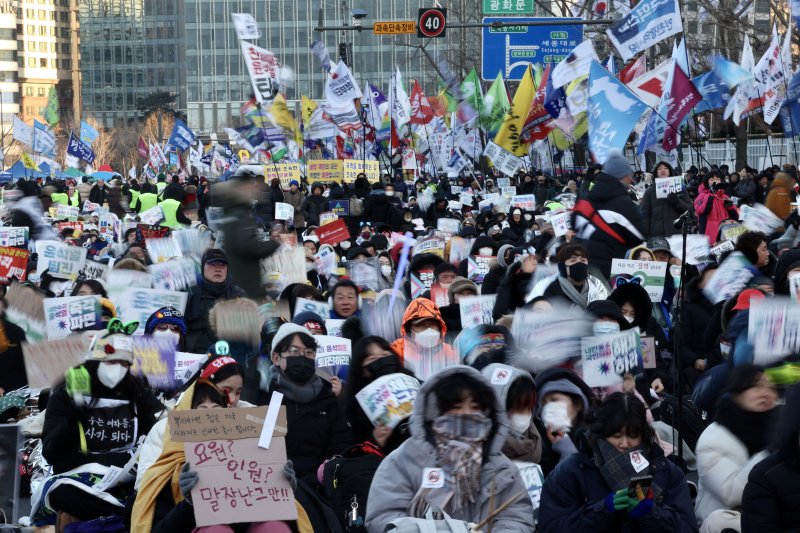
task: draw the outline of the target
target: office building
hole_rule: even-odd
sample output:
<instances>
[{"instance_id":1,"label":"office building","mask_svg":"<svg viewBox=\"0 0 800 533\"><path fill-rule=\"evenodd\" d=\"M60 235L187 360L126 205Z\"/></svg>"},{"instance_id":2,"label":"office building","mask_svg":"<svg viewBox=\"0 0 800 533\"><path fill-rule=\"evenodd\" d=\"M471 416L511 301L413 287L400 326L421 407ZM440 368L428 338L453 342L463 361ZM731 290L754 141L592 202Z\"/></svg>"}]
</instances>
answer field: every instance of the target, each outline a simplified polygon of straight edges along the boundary
<instances>
[{"instance_id":1,"label":"office building","mask_svg":"<svg viewBox=\"0 0 800 533\"><path fill-rule=\"evenodd\" d=\"M16 15L15 2L8 0L0 0L0 137L10 130L13 117L19 113L19 78L17 56ZM5 144L0 147L4 148Z\"/></svg>"}]
</instances>

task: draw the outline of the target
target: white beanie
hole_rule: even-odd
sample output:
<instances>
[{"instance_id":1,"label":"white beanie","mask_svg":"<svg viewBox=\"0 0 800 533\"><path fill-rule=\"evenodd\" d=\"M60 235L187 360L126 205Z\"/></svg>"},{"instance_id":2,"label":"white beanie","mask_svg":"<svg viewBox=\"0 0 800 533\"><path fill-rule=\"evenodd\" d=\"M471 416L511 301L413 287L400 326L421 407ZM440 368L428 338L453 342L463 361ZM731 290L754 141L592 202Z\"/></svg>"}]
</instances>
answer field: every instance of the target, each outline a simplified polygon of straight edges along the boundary
<instances>
[{"instance_id":1,"label":"white beanie","mask_svg":"<svg viewBox=\"0 0 800 533\"><path fill-rule=\"evenodd\" d=\"M278 346L283 340L296 334L304 334L313 337L310 331L305 327L292 323L287 323L281 325L275 334L272 341L270 354L275 352Z\"/></svg>"}]
</instances>

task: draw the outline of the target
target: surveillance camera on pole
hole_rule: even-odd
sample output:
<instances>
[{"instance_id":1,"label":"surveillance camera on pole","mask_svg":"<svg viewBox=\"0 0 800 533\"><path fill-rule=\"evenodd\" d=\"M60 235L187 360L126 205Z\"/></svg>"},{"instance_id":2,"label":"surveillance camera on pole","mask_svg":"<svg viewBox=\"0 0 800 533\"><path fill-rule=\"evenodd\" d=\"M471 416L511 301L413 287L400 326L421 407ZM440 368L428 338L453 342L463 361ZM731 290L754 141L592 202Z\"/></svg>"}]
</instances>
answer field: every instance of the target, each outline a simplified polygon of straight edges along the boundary
<instances>
[{"instance_id":1,"label":"surveillance camera on pole","mask_svg":"<svg viewBox=\"0 0 800 533\"><path fill-rule=\"evenodd\" d=\"M353 8L351 11L351 15L354 27L361 31L362 25L362 20L367 17L368 13L365 9Z\"/></svg>"}]
</instances>

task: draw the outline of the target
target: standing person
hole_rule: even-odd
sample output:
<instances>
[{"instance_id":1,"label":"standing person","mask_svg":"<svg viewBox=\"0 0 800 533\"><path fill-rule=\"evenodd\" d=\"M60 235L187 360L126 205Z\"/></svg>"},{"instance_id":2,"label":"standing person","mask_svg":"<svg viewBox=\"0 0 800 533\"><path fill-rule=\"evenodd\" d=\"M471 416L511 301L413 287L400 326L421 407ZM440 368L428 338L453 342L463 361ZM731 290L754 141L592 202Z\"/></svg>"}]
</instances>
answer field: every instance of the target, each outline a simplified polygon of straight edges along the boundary
<instances>
[{"instance_id":1,"label":"standing person","mask_svg":"<svg viewBox=\"0 0 800 533\"><path fill-rule=\"evenodd\" d=\"M89 181L89 177L84 175L81 179L81 183L77 185L77 189L79 194L80 206L85 201L89 200L91 191L92 189L92 185Z\"/></svg>"},{"instance_id":2,"label":"standing person","mask_svg":"<svg viewBox=\"0 0 800 533\"><path fill-rule=\"evenodd\" d=\"M261 280L260 260L273 254L280 246L279 242L272 240L265 240L259 230L252 213L251 202L256 199L260 189L254 173L244 170L234 175L230 181L216 184L213 190L215 204L223 208L225 217L218 223L224 236L224 243L231 280L236 285L242 288L250 298L259 300L267 296Z\"/></svg>"},{"instance_id":3,"label":"standing person","mask_svg":"<svg viewBox=\"0 0 800 533\"><path fill-rule=\"evenodd\" d=\"M674 227L673 222L685 212L692 209L692 202L685 188L680 192L669 194L667 198L656 198L656 186L651 186L646 190L642 200L643 224L644 234L649 237L666 237L681 233L681 229ZM653 173L655 178L664 178L674 176L674 171L668 163L661 161L656 166Z\"/></svg>"},{"instance_id":4,"label":"standing person","mask_svg":"<svg viewBox=\"0 0 800 533\"><path fill-rule=\"evenodd\" d=\"M173 229L180 229L184 226L191 226L191 220L185 215L182 204L179 200L172 198L166 198L157 204L161 207L164 218L160 225Z\"/></svg>"},{"instance_id":5,"label":"standing person","mask_svg":"<svg viewBox=\"0 0 800 533\"><path fill-rule=\"evenodd\" d=\"M791 203L794 199L795 195L794 188L797 182L787 172L779 172L775 174L774 179L770 185L765 201L766 207L781 220L786 220L792 210Z\"/></svg>"},{"instance_id":6,"label":"standing person","mask_svg":"<svg viewBox=\"0 0 800 533\"><path fill-rule=\"evenodd\" d=\"M327 211L328 201L323 195L323 186L316 182L312 187L312 196L306 197L302 205L302 212L307 226L319 226L319 218L320 214Z\"/></svg>"},{"instance_id":7,"label":"standing person","mask_svg":"<svg viewBox=\"0 0 800 533\"><path fill-rule=\"evenodd\" d=\"M25 227L29 227L29 237L31 241L42 240L58 240L56 233L50 225L45 222L42 215L45 210L38 196L39 192L38 186L34 182L21 179L17 182L17 187L22 196L19 200L13 201L7 200L10 207L10 222L12 226Z\"/></svg>"},{"instance_id":8,"label":"standing person","mask_svg":"<svg viewBox=\"0 0 800 533\"><path fill-rule=\"evenodd\" d=\"M6 393L26 386L28 382L25 368L25 364L21 344L26 341L25 332L18 326L7 319L5 314L6 302L0 299L0 366L3 370L0 374L0 397Z\"/></svg>"},{"instance_id":9,"label":"standing person","mask_svg":"<svg viewBox=\"0 0 800 533\"><path fill-rule=\"evenodd\" d=\"M367 531L384 531L391 522L405 518L424 518L429 510L438 516L442 510L454 519L469 523L479 523L498 510L491 522L494 533L529 532L533 530L533 508L517 469L501 451L508 433L508 421L503 407L487 380L475 369L459 365L440 371L425 382L417 397L411 417L411 438L381 462L370 487L366 523ZM428 485L423 475L433 470L445 479L442 484Z\"/></svg>"},{"instance_id":10,"label":"standing person","mask_svg":"<svg viewBox=\"0 0 800 533\"><path fill-rule=\"evenodd\" d=\"M103 179L99 179L90 190L89 199L90 202L98 204L102 206L104 205L107 199L107 188Z\"/></svg>"},{"instance_id":11,"label":"standing person","mask_svg":"<svg viewBox=\"0 0 800 533\"><path fill-rule=\"evenodd\" d=\"M173 175L169 184L164 189L162 194L160 195L162 199L173 199L178 201L182 203L185 196L185 192L183 187L180 183L180 179L178 175Z\"/></svg>"},{"instance_id":12,"label":"standing person","mask_svg":"<svg viewBox=\"0 0 800 533\"><path fill-rule=\"evenodd\" d=\"M698 532L686 478L679 468L667 460L646 417L646 409L642 401L630 394L615 392L608 397L596 411L589 435L579 441L580 451L564 460L548 478L543 487L540 503L538 531L542 533L585 532L610 533L637 531L672 533L689 533ZM638 491L629 490L636 478L650 478L641 481L648 484Z\"/></svg>"},{"instance_id":13,"label":"standing person","mask_svg":"<svg viewBox=\"0 0 800 533\"><path fill-rule=\"evenodd\" d=\"M302 208L304 197L303 192L299 189L299 184L297 180L290 180L289 189L285 194L285 202L293 206L294 211L293 226L299 231L305 228L306 223Z\"/></svg>"},{"instance_id":14,"label":"standing person","mask_svg":"<svg viewBox=\"0 0 800 533\"><path fill-rule=\"evenodd\" d=\"M633 182L633 172L627 159L618 151L612 151L603 167L603 171L595 174L592 186L587 195L579 199L574 208L575 216L572 224L576 231L576 241L585 246L592 265L598 269L606 279L610 277L612 259L624 257L627 250L639 245L645 240L644 228L638 207L627 195L628 188Z\"/></svg>"},{"instance_id":15,"label":"standing person","mask_svg":"<svg viewBox=\"0 0 800 533\"><path fill-rule=\"evenodd\" d=\"M723 220L730 218L738 221L738 210L733 204L730 198L725 193L722 187L722 181L718 173L710 173L698 188L698 195L694 202L694 208L699 224L699 231L708 236L712 245L716 243L720 224Z\"/></svg>"}]
</instances>

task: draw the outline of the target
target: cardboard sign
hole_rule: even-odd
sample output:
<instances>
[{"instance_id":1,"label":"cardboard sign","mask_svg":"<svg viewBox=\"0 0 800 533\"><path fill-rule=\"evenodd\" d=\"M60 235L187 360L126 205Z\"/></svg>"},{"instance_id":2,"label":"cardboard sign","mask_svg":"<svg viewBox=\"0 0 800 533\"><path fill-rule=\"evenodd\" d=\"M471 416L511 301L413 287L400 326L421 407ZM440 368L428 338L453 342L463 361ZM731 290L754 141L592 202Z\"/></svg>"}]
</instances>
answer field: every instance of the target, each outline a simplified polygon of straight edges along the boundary
<instances>
[{"instance_id":1,"label":"cardboard sign","mask_svg":"<svg viewBox=\"0 0 800 533\"><path fill-rule=\"evenodd\" d=\"M36 241L36 252L38 253L37 274L41 275L46 269L51 276L62 279L69 279L77 276L82 269L86 260L87 248L72 246L55 241Z\"/></svg>"},{"instance_id":2,"label":"cardboard sign","mask_svg":"<svg viewBox=\"0 0 800 533\"><path fill-rule=\"evenodd\" d=\"M350 234L344 219L339 219L320 228L316 232L320 242L320 244L329 244L334 246L343 241L350 239Z\"/></svg>"},{"instance_id":3,"label":"cardboard sign","mask_svg":"<svg viewBox=\"0 0 800 533\"><path fill-rule=\"evenodd\" d=\"M468 256L467 261L468 279L472 280L478 285L482 284L483 278L491 271L491 262L497 257L493 256Z\"/></svg>"},{"instance_id":4,"label":"cardboard sign","mask_svg":"<svg viewBox=\"0 0 800 533\"><path fill-rule=\"evenodd\" d=\"M595 337L588 337L583 339L581 345L583 380L591 387L606 387L621 383L625 373L635 373L643 367L641 340L638 333L634 330L628 330L622 333Z\"/></svg>"},{"instance_id":5,"label":"cardboard sign","mask_svg":"<svg viewBox=\"0 0 800 533\"><path fill-rule=\"evenodd\" d=\"M281 202L275 202L275 220L282 220L292 222L294 217L294 207L290 204L285 203Z\"/></svg>"},{"instance_id":6,"label":"cardboard sign","mask_svg":"<svg viewBox=\"0 0 800 533\"><path fill-rule=\"evenodd\" d=\"M393 429L412 413L415 400L420 388L420 382L413 377L403 374L397 373L383 376L369 384L356 394L357 401L374 426L383 425Z\"/></svg>"},{"instance_id":7,"label":"cardboard sign","mask_svg":"<svg viewBox=\"0 0 800 533\"><path fill-rule=\"evenodd\" d=\"M264 406L243 408L229 408L221 411L200 409L196 410L170 411L168 415L169 421L168 425L171 439L176 442L201 442L216 439L236 439L253 438L258 439L261 433L268 407ZM285 418L276 427L276 436L286 436L286 422Z\"/></svg>"},{"instance_id":8,"label":"cardboard sign","mask_svg":"<svg viewBox=\"0 0 800 533\"><path fill-rule=\"evenodd\" d=\"M536 208L536 197L532 193L527 195L517 195L512 197L511 202L511 207L520 207L524 210L529 211L534 211Z\"/></svg>"},{"instance_id":9,"label":"cardboard sign","mask_svg":"<svg viewBox=\"0 0 800 533\"><path fill-rule=\"evenodd\" d=\"M80 208L76 206L75 207L61 204L58 204L57 206L55 219L63 219L76 220L80 213Z\"/></svg>"},{"instance_id":10,"label":"cardboard sign","mask_svg":"<svg viewBox=\"0 0 800 533\"><path fill-rule=\"evenodd\" d=\"M514 465L518 468L521 478L533 505L534 513L534 526L538 521L538 512L540 504L541 493L544 481L544 476L541 468L538 464L514 461Z\"/></svg>"},{"instance_id":11,"label":"cardboard sign","mask_svg":"<svg viewBox=\"0 0 800 533\"><path fill-rule=\"evenodd\" d=\"M149 386L157 391L171 392L175 390L175 346L150 336L140 336L132 338L133 356L133 363L130 369L132 375L145 377Z\"/></svg>"},{"instance_id":12,"label":"cardboard sign","mask_svg":"<svg viewBox=\"0 0 800 533\"><path fill-rule=\"evenodd\" d=\"M352 352L351 340L335 336L323 335L318 335L313 338L317 343L317 353L316 360L317 374L326 379L331 377L336 376L345 381L348 376Z\"/></svg>"},{"instance_id":13,"label":"cardboard sign","mask_svg":"<svg viewBox=\"0 0 800 533\"><path fill-rule=\"evenodd\" d=\"M336 200L329 200L328 204L331 212L335 213L337 217L344 216L349 216L349 209L350 203L348 199L338 199Z\"/></svg>"},{"instance_id":14,"label":"cardboard sign","mask_svg":"<svg viewBox=\"0 0 800 533\"><path fill-rule=\"evenodd\" d=\"M29 252L20 248L0 246L0 284L8 284L12 278L15 278L22 283L26 280L28 259L29 259Z\"/></svg>"},{"instance_id":15,"label":"cardboard sign","mask_svg":"<svg viewBox=\"0 0 800 533\"><path fill-rule=\"evenodd\" d=\"M745 288L750 279L754 276L757 271L741 252L732 252L714 272L704 288L703 293L709 301L715 304L727 299L738 293Z\"/></svg>"},{"instance_id":16,"label":"cardboard sign","mask_svg":"<svg viewBox=\"0 0 800 533\"><path fill-rule=\"evenodd\" d=\"M611 280L612 289L630 283L637 284L646 290L651 301L655 303L660 302L663 294L668 264L666 263L647 261L640 261L621 259L612 259Z\"/></svg>"},{"instance_id":17,"label":"cardboard sign","mask_svg":"<svg viewBox=\"0 0 800 533\"><path fill-rule=\"evenodd\" d=\"M322 320L326 319L330 313L330 308L327 302L323 302L301 298L296 298L295 305L295 310L293 318L301 313L309 311L318 314Z\"/></svg>"},{"instance_id":18,"label":"cardboard sign","mask_svg":"<svg viewBox=\"0 0 800 533\"><path fill-rule=\"evenodd\" d=\"M68 369L84 362L91 340L89 336L76 335L62 339L35 343L23 343L22 348L28 384L32 388L40 388L51 387L64 378L64 374Z\"/></svg>"},{"instance_id":19,"label":"cardboard sign","mask_svg":"<svg viewBox=\"0 0 800 533\"><path fill-rule=\"evenodd\" d=\"M329 212L324 212L319 215L320 226L324 226L332 222L335 222L340 217L335 213L331 211Z\"/></svg>"},{"instance_id":20,"label":"cardboard sign","mask_svg":"<svg viewBox=\"0 0 800 533\"><path fill-rule=\"evenodd\" d=\"M306 175L308 183L323 182L334 182L341 183L342 179L342 160L312 160L307 162L306 169Z\"/></svg>"},{"instance_id":21,"label":"cardboard sign","mask_svg":"<svg viewBox=\"0 0 800 533\"><path fill-rule=\"evenodd\" d=\"M29 228L25 227L2 227L0 230L0 246L19 247L27 247L29 231Z\"/></svg>"},{"instance_id":22,"label":"cardboard sign","mask_svg":"<svg viewBox=\"0 0 800 533\"><path fill-rule=\"evenodd\" d=\"M783 221L775 215L772 211L762 204L756 203L746 211L742 218L742 224L747 228L753 231L759 231L769 236L783 226Z\"/></svg>"},{"instance_id":23,"label":"cardboard sign","mask_svg":"<svg viewBox=\"0 0 800 533\"><path fill-rule=\"evenodd\" d=\"M672 176L674 177L656 178L654 180L654 184L656 192L656 198L661 199L665 199L670 195L668 194L678 193L684 190L684 180L682 176Z\"/></svg>"},{"instance_id":24,"label":"cardboard sign","mask_svg":"<svg viewBox=\"0 0 800 533\"><path fill-rule=\"evenodd\" d=\"M147 240L147 251L150 258L153 263L162 263L177 257L182 257L182 253L179 242L171 236L170 237L160 238L151 238Z\"/></svg>"},{"instance_id":25,"label":"cardboard sign","mask_svg":"<svg viewBox=\"0 0 800 533\"><path fill-rule=\"evenodd\" d=\"M157 225L165 219L161 206L157 205L139 214L139 220L143 223L149 225Z\"/></svg>"},{"instance_id":26,"label":"cardboard sign","mask_svg":"<svg viewBox=\"0 0 800 533\"><path fill-rule=\"evenodd\" d=\"M657 361L656 348L657 350L654 337L641 337L643 366L644 369L652 369L656 368Z\"/></svg>"},{"instance_id":27,"label":"cardboard sign","mask_svg":"<svg viewBox=\"0 0 800 533\"><path fill-rule=\"evenodd\" d=\"M786 298L771 298L752 302L748 318L748 340L754 347L754 364L765 366L770 365L800 351L800 306Z\"/></svg>"},{"instance_id":28,"label":"cardboard sign","mask_svg":"<svg viewBox=\"0 0 800 533\"><path fill-rule=\"evenodd\" d=\"M481 324L493 324L493 310L496 299L496 295L482 295L484 296L462 297L459 302L461 321L463 329L471 328Z\"/></svg>"},{"instance_id":29,"label":"cardboard sign","mask_svg":"<svg viewBox=\"0 0 800 533\"><path fill-rule=\"evenodd\" d=\"M101 313L100 296L94 295L54 298L46 298L43 302L45 316L47 337L51 340L67 337L72 333L87 330L101 329Z\"/></svg>"},{"instance_id":30,"label":"cardboard sign","mask_svg":"<svg viewBox=\"0 0 800 533\"><path fill-rule=\"evenodd\" d=\"M152 313L165 306L171 306L184 313L188 295L183 292L133 287L125 290L120 298L114 300L118 307L118 313L121 320L125 323L138 320L139 324L136 335L143 334L146 321Z\"/></svg>"}]
</instances>

